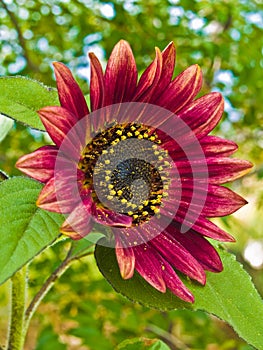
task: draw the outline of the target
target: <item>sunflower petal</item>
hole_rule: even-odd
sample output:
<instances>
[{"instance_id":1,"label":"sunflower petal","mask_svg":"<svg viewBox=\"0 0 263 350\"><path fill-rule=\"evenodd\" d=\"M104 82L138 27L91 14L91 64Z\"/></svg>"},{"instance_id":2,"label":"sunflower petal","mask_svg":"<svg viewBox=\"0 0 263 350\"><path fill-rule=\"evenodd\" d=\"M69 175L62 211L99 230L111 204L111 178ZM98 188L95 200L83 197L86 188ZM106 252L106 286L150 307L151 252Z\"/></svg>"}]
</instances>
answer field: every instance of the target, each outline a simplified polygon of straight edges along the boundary
<instances>
[{"instance_id":1,"label":"sunflower petal","mask_svg":"<svg viewBox=\"0 0 263 350\"><path fill-rule=\"evenodd\" d=\"M124 247L123 246L122 242L118 236L117 235L115 239L116 243L115 248L116 256L120 271L120 273L123 279L128 279L132 277L134 273L135 263L135 258L134 253L132 248L128 248Z\"/></svg>"},{"instance_id":2,"label":"sunflower petal","mask_svg":"<svg viewBox=\"0 0 263 350\"><path fill-rule=\"evenodd\" d=\"M173 293L181 299L187 302L193 303L194 301L194 297L192 294L186 287L177 275L169 263L164 260L163 259L162 271L162 275L166 285Z\"/></svg>"},{"instance_id":3,"label":"sunflower petal","mask_svg":"<svg viewBox=\"0 0 263 350\"><path fill-rule=\"evenodd\" d=\"M227 182L232 181L241 177L248 173L253 165L248 161L234 158L220 157L212 157L214 158L199 159L176 161L176 167L170 170L172 177L177 175L179 173L181 179L191 179L193 178L197 181L203 182L208 182L211 184L222 184Z\"/></svg>"},{"instance_id":4,"label":"sunflower petal","mask_svg":"<svg viewBox=\"0 0 263 350\"><path fill-rule=\"evenodd\" d=\"M94 220L100 224L108 226L126 227L130 227L132 224L132 218L127 215L122 214L103 208L101 208L94 203L93 204L91 210L93 217Z\"/></svg>"},{"instance_id":5,"label":"sunflower petal","mask_svg":"<svg viewBox=\"0 0 263 350\"><path fill-rule=\"evenodd\" d=\"M16 162L16 167L25 174L41 182L45 183L49 180L54 176L54 170L56 159L58 152L57 146L44 146L29 154L23 156Z\"/></svg>"},{"instance_id":6,"label":"sunflower petal","mask_svg":"<svg viewBox=\"0 0 263 350\"><path fill-rule=\"evenodd\" d=\"M139 102L148 102L155 91L155 89L160 79L162 72L163 57L159 49L157 47L156 49L156 56L152 63L149 65L140 78L137 88L135 96L133 98L134 101Z\"/></svg>"},{"instance_id":7,"label":"sunflower petal","mask_svg":"<svg viewBox=\"0 0 263 350\"><path fill-rule=\"evenodd\" d=\"M49 107L45 107L38 111L38 113L47 131L54 142L59 148L63 142L63 150L68 151L71 156L75 155L79 155L81 149L85 138L85 134L83 129L80 124L75 125L76 121L74 115L64 108L62 107L53 106ZM69 137L66 137L70 131Z\"/></svg>"},{"instance_id":8,"label":"sunflower petal","mask_svg":"<svg viewBox=\"0 0 263 350\"><path fill-rule=\"evenodd\" d=\"M215 128L221 118L224 108L224 103L223 98L221 94L216 92L212 92L197 99L192 102L178 112L177 116L186 123L195 134L198 139L202 138Z\"/></svg>"},{"instance_id":9,"label":"sunflower petal","mask_svg":"<svg viewBox=\"0 0 263 350\"><path fill-rule=\"evenodd\" d=\"M191 102L201 89L202 83L202 73L200 67L197 65L192 65L180 74L169 84L165 90L162 90L162 93L155 102L158 105L171 111L175 113L182 109L187 103Z\"/></svg>"},{"instance_id":10,"label":"sunflower petal","mask_svg":"<svg viewBox=\"0 0 263 350\"><path fill-rule=\"evenodd\" d=\"M159 95L163 93L164 89L165 91L172 79L175 63L175 47L173 42L171 42L162 52L162 71L156 87L150 100L150 103L155 103L155 102Z\"/></svg>"},{"instance_id":11,"label":"sunflower petal","mask_svg":"<svg viewBox=\"0 0 263 350\"><path fill-rule=\"evenodd\" d=\"M66 235L75 240L80 239L84 237L89 234L92 229L93 225L91 211L92 199L90 195L84 199L77 205L74 208L70 214L60 228L60 232Z\"/></svg>"},{"instance_id":12,"label":"sunflower petal","mask_svg":"<svg viewBox=\"0 0 263 350\"><path fill-rule=\"evenodd\" d=\"M200 144L204 152L206 157L213 157L217 156L224 157L228 156L234 153L238 148L237 144L233 141L224 139L216 136L206 136L200 140Z\"/></svg>"},{"instance_id":13,"label":"sunflower petal","mask_svg":"<svg viewBox=\"0 0 263 350\"><path fill-rule=\"evenodd\" d=\"M206 270L214 272L219 272L223 270L222 263L218 253L212 245L203 237L199 234L190 230L183 234L177 230L172 223L166 230L166 234L170 237L177 240L181 245L185 247L189 252L201 265Z\"/></svg>"},{"instance_id":14,"label":"sunflower petal","mask_svg":"<svg viewBox=\"0 0 263 350\"><path fill-rule=\"evenodd\" d=\"M163 232L148 243L153 246L165 259L167 261L178 270L191 278L196 280L202 284L205 284L206 279L205 274L203 269L194 257L179 243L174 239L165 234L167 233Z\"/></svg>"},{"instance_id":15,"label":"sunflower petal","mask_svg":"<svg viewBox=\"0 0 263 350\"><path fill-rule=\"evenodd\" d=\"M63 213L68 213L72 211L80 199L79 191L74 177L71 179L63 174L60 176L56 172L56 178L52 177L46 184L40 193L36 204L40 208L54 212Z\"/></svg>"},{"instance_id":16,"label":"sunflower petal","mask_svg":"<svg viewBox=\"0 0 263 350\"><path fill-rule=\"evenodd\" d=\"M90 92L91 110L93 111L103 107L104 91L104 80L102 68L100 63L98 59L94 53L89 53L91 70L90 83Z\"/></svg>"},{"instance_id":17,"label":"sunflower petal","mask_svg":"<svg viewBox=\"0 0 263 350\"><path fill-rule=\"evenodd\" d=\"M73 114L78 120L85 116L89 114L89 111L83 94L79 86L73 77L71 71L63 64L59 62L55 62L53 63L55 70L55 74L56 78L59 97L62 108L63 107Z\"/></svg>"},{"instance_id":18,"label":"sunflower petal","mask_svg":"<svg viewBox=\"0 0 263 350\"><path fill-rule=\"evenodd\" d=\"M132 248L134 252L135 258L135 268L140 275L150 284L156 289L163 293L167 292L166 291L166 285L162 275L162 266L161 259L158 253L153 250L150 246L146 244L141 244L143 245L136 246Z\"/></svg>"},{"instance_id":19,"label":"sunflower petal","mask_svg":"<svg viewBox=\"0 0 263 350\"><path fill-rule=\"evenodd\" d=\"M129 44L125 40L120 40L114 48L110 56L106 69L104 78L105 90L105 95L104 106L110 105L116 103L131 101L134 94L136 88L137 78L137 70L135 60L131 49Z\"/></svg>"}]
</instances>

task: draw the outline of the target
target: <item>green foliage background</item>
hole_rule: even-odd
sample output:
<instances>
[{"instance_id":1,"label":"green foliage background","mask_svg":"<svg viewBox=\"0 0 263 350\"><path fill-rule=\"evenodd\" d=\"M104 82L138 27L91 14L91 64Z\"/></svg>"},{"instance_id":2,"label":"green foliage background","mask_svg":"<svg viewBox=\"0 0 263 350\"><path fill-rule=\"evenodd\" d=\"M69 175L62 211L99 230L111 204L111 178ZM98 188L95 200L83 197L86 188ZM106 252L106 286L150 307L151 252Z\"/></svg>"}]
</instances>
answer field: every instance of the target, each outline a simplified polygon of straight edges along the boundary
<instances>
[{"instance_id":1,"label":"green foliage background","mask_svg":"<svg viewBox=\"0 0 263 350\"><path fill-rule=\"evenodd\" d=\"M115 43L122 38L130 41L140 73L154 57L154 47L159 46L162 50L170 41L174 41L177 48L176 75L191 64L198 63L202 68L204 79L202 94L211 90L222 92L226 100L226 112L216 134L236 141L240 146L238 156L253 162L255 166L250 174L231 186L251 202L240 213L216 222L236 237L238 242L227 247L234 252L250 273L259 291L263 295L263 279L262 266L256 269L244 260L244 250L252 240L262 243L263 173L263 20L263 6L260 0L221 0L217 1L195 0L154 0L144 1L122 0L109 2L89 0L0 0L0 75L21 75L40 80L49 86L54 86L51 61L62 61L72 69L84 92L88 94L89 68L87 53L94 50L105 64ZM162 339L173 349L215 350L250 349L226 324L201 312L177 311L162 313L133 304L115 293L99 273L92 256L76 262L72 266L55 286L54 291L47 296L33 320L28 336L26 349L67 349L71 350L104 349L113 349L126 338L143 336ZM19 175L13 165L19 157L34 150L49 141L44 133L30 131L17 123L0 145L0 168L10 175ZM38 257L32 266L29 278L32 294L36 292L45 279L64 257L66 245L61 242ZM9 286L8 282L0 288L0 334L3 344L7 321L7 309Z\"/></svg>"}]
</instances>

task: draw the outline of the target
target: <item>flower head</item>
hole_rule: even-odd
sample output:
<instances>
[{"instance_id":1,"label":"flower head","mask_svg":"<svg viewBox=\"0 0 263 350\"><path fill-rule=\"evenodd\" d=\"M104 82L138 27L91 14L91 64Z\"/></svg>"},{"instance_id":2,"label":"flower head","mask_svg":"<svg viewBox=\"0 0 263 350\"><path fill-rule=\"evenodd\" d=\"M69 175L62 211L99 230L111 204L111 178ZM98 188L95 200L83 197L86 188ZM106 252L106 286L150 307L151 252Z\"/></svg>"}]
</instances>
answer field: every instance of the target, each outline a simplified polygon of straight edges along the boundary
<instances>
[{"instance_id":1,"label":"flower head","mask_svg":"<svg viewBox=\"0 0 263 350\"><path fill-rule=\"evenodd\" d=\"M217 137L208 135L218 123L223 113L223 97L218 93L210 93L195 100L202 83L201 69L196 65L191 66L173 79L175 59L175 49L172 42L161 52L157 47L155 58L138 80L136 64L129 44L122 40L114 47L104 74L98 58L91 52L90 112L80 89L68 68L61 63L54 63L58 92L61 106L46 107L37 112L55 145L43 146L34 152L19 159L16 166L26 174L45 184L36 204L40 207L50 211L65 213L67 217L61 228L61 232L77 240L89 234L96 222L110 229L121 274L124 279L132 278L135 270L149 283L162 293L168 288L184 301L193 302L195 298L176 275L177 270L204 285L206 280L205 271L221 272L222 266L218 253L205 237L221 241L233 241L232 237L207 219L231 214L246 203L244 199L229 189L220 185L239 178L251 168L250 162L228 157L238 149L234 142Z\"/></svg>"}]
</instances>

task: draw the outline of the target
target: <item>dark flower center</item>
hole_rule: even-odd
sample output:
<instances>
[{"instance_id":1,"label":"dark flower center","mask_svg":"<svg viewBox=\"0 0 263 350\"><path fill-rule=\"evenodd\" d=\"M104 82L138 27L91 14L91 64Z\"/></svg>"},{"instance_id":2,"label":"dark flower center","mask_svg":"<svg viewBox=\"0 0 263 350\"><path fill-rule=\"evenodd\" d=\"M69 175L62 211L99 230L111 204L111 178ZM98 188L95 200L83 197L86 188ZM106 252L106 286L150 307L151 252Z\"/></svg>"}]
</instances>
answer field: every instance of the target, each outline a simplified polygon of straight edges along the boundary
<instances>
[{"instance_id":1,"label":"dark flower center","mask_svg":"<svg viewBox=\"0 0 263 350\"><path fill-rule=\"evenodd\" d=\"M131 216L133 219L133 225L137 225L143 222L148 221L151 217L159 212L163 197L167 195L165 191L169 186L169 176L167 176L167 170L170 166L167 152L159 146L161 142L158 138L154 130L142 125L133 123L127 124L119 124L112 126L98 134L86 146L83 152L80 160L78 166L85 174L85 179L82 186L93 189L93 200L100 206L121 213Z\"/></svg>"}]
</instances>

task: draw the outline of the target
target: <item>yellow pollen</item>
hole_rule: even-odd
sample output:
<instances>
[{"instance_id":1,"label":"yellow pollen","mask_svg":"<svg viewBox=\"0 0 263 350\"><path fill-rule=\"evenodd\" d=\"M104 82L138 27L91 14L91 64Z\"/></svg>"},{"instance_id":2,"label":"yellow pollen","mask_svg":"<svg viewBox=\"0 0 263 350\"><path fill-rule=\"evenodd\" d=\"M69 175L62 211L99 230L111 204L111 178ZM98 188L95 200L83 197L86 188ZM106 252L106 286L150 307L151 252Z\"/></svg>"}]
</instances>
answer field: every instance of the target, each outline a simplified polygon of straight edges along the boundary
<instances>
[{"instance_id":1,"label":"yellow pollen","mask_svg":"<svg viewBox=\"0 0 263 350\"><path fill-rule=\"evenodd\" d=\"M158 159L161 160L163 159L163 156L158 156Z\"/></svg>"},{"instance_id":2,"label":"yellow pollen","mask_svg":"<svg viewBox=\"0 0 263 350\"><path fill-rule=\"evenodd\" d=\"M149 139L151 141L153 141L157 138L155 136L151 136Z\"/></svg>"},{"instance_id":3,"label":"yellow pollen","mask_svg":"<svg viewBox=\"0 0 263 350\"><path fill-rule=\"evenodd\" d=\"M138 131L139 130L135 131L134 135L135 133L135 136L137 136L141 133Z\"/></svg>"},{"instance_id":4,"label":"yellow pollen","mask_svg":"<svg viewBox=\"0 0 263 350\"><path fill-rule=\"evenodd\" d=\"M147 200L143 201L144 206L147 206L149 202L150 201Z\"/></svg>"},{"instance_id":5,"label":"yellow pollen","mask_svg":"<svg viewBox=\"0 0 263 350\"><path fill-rule=\"evenodd\" d=\"M168 193L167 192L163 192L163 197L168 197Z\"/></svg>"},{"instance_id":6,"label":"yellow pollen","mask_svg":"<svg viewBox=\"0 0 263 350\"><path fill-rule=\"evenodd\" d=\"M161 167L160 165L158 168L159 171L162 171L163 169L162 165Z\"/></svg>"},{"instance_id":7,"label":"yellow pollen","mask_svg":"<svg viewBox=\"0 0 263 350\"><path fill-rule=\"evenodd\" d=\"M128 137L132 137L134 135L130 132L128 132L127 135Z\"/></svg>"},{"instance_id":8,"label":"yellow pollen","mask_svg":"<svg viewBox=\"0 0 263 350\"><path fill-rule=\"evenodd\" d=\"M108 186L109 189L113 189L114 187L114 185L110 184Z\"/></svg>"},{"instance_id":9,"label":"yellow pollen","mask_svg":"<svg viewBox=\"0 0 263 350\"><path fill-rule=\"evenodd\" d=\"M117 192L118 196L121 196L123 192L122 190L118 190Z\"/></svg>"},{"instance_id":10,"label":"yellow pollen","mask_svg":"<svg viewBox=\"0 0 263 350\"><path fill-rule=\"evenodd\" d=\"M169 166L170 166L170 163L168 161L164 161L164 165Z\"/></svg>"},{"instance_id":11,"label":"yellow pollen","mask_svg":"<svg viewBox=\"0 0 263 350\"><path fill-rule=\"evenodd\" d=\"M131 129L133 131L137 130L136 129L136 127L135 126L131 126L130 130Z\"/></svg>"},{"instance_id":12,"label":"yellow pollen","mask_svg":"<svg viewBox=\"0 0 263 350\"><path fill-rule=\"evenodd\" d=\"M128 211L127 215L128 214L130 216L134 215L133 214L133 212L132 211Z\"/></svg>"},{"instance_id":13,"label":"yellow pollen","mask_svg":"<svg viewBox=\"0 0 263 350\"><path fill-rule=\"evenodd\" d=\"M148 133L144 133L143 137L146 138L150 137L149 136Z\"/></svg>"},{"instance_id":14,"label":"yellow pollen","mask_svg":"<svg viewBox=\"0 0 263 350\"><path fill-rule=\"evenodd\" d=\"M134 219L137 219L138 217L137 213L136 215L135 213L133 216Z\"/></svg>"},{"instance_id":15,"label":"yellow pollen","mask_svg":"<svg viewBox=\"0 0 263 350\"><path fill-rule=\"evenodd\" d=\"M112 200L114 197L112 195L108 195L107 198L108 200Z\"/></svg>"},{"instance_id":16,"label":"yellow pollen","mask_svg":"<svg viewBox=\"0 0 263 350\"><path fill-rule=\"evenodd\" d=\"M122 131L121 130L117 130L116 132L120 137L122 135Z\"/></svg>"},{"instance_id":17,"label":"yellow pollen","mask_svg":"<svg viewBox=\"0 0 263 350\"><path fill-rule=\"evenodd\" d=\"M110 170L106 170L105 172L108 176L109 174L110 176L111 172Z\"/></svg>"},{"instance_id":18,"label":"yellow pollen","mask_svg":"<svg viewBox=\"0 0 263 350\"><path fill-rule=\"evenodd\" d=\"M108 160L105 160L105 164L110 164L110 160L106 159Z\"/></svg>"},{"instance_id":19,"label":"yellow pollen","mask_svg":"<svg viewBox=\"0 0 263 350\"><path fill-rule=\"evenodd\" d=\"M142 214L143 216L147 216L149 214L148 211L143 211Z\"/></svg>"},{"instance_id":20,"label":"yellow pollen","mask_svg":"<svg viewBox=\"0 0 263 350\"><path fill-rule=\"evenodd\" d=\"M103 154L107 154L109 152L107 150L103 150L102 153Z\"/></svg>"},{"instance_id":21,"label":"yellow pollen","mask_svg":"<svg viewBox=\"0 0 263 350\"><path fill-rule=\"evenodd\" d=\"M110 193L110 195L116 195L116 191L115 190L111 190Z\"/></svg>"},{"instance_id":22,"label":"yellow pollen","mask_svg":"<svg viewBox=\"0 0 263 350\"><path fill-rule=\"evenodd\" d=\"M139 134L137 138L139 139L143 139L143 135Z\"/></svg>"},{"instance_id":23,"label":"yellow pollen","mask_svg":"<svg viewBox=\"0 0 263 350\"><path fill-rule=\"evenodd\" d=\"M121 198L121 201L123 204L127 203L127 199L123 198L122 200Z\"/></svg>"},{"instance_id":24,"label":"yellow pollen","mask_svg":"<svg viewBox=\"0 0 263 350\"><path fill-rule=\"evenodd\" d=\"M137 207L137 205L135 204L133 204L131 205L133 209L136 209Z\"/></svg>"},{"instance_id":25,"label":"yellow pollen","mask_svg":"<svg viewBox=\"0 0 263 350\"><path fill-rule=\"evenodd\" d=\"M109 152L112 154L114 153L114 149L112 147Z\"/></svg>"},{"instance_id":26,"label":"yellow pollen","mask_svg":"<svg viewBox=\"0 0 263 350\"><path fill-rule=\"evenodd\" d=\"M163 264L162 267L161 267L163 271L165 270L165 266Z\"/></svg>"},{"instance_id":27,"label":"yellow pollen","mask_svg":"<svg viewBox=\"0 0 263 350\"><path fill-rule=\"evenodd\" d=\"M137 209L142 210L144 206L142 205L141 205L137 207L139 208Z\"/></svg>"},{"instance_id":28,"label":"yellow pollen","mask_svg":"<svg viewBox=\"0 0 263 350\"><path fill-rule=\"evenodd\" d=\"M127 136L123 135L121 136L121 140L123 140L127 139Z\"/></svg>"},{"instance_id":29,"label":"yellow pollen","mask_svg":"<svg viewBox=\"0 0 263 350\"><path fill-rule=\"evenodd\" d=\"M105 180L108 181L110 180L110 176L105 176Z\"/></svg>"},{"instance_id":30,"label":"yellow pollen","mask_svg":"<svg viewBox=\"0 0 263 350\"><path fill-rule=\"evenodd\" d=\"M160 154L160 152L156 150L157 151L154 151L155 156L156 155Z\"/></svg>"}]
</instances>

